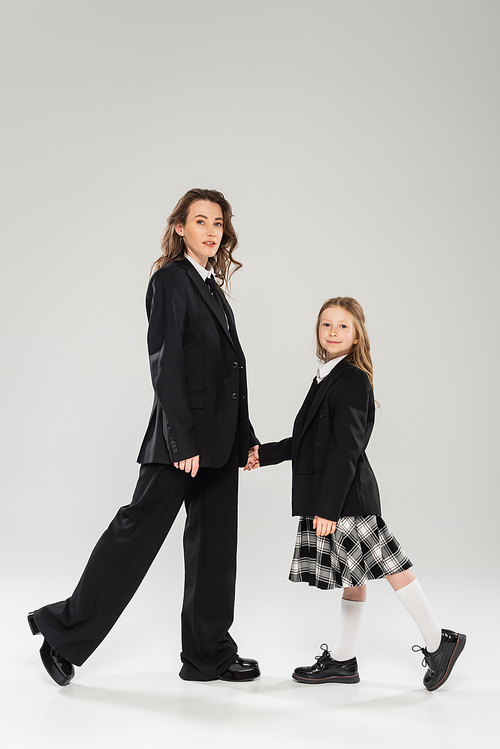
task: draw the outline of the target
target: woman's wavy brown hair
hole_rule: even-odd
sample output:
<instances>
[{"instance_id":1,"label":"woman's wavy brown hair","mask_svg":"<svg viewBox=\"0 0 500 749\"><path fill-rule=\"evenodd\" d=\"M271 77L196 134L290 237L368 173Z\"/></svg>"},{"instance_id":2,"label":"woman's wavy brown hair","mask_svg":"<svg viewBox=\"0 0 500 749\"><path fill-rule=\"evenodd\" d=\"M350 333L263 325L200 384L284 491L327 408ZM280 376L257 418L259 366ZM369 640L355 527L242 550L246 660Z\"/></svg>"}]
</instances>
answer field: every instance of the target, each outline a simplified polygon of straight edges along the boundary
<instances>
[{"instance_id":1,"label":"woman's wavy brown hair","mask_svg":"<svg viewBox=\"0 0 500 749\"><path fill-rule=\"evenodd\" d=\"M221 208L223 220L223 235L217 253L210 261L214 271L214 276L223 284L227 285L233 273L241 268L242 264L233 257L233 253L238 243L237 235L232 224L232 207L221 192L210 189L194 188L185 193L180 199L167 220L167 226L161 244L162 254L152 265L151 273L172 262L182 259L185 253L184 239L175 230L175 225L179 223L185 225L191 204L198 200L205 200L218 204Z\"/></svg>"},{"instance_id":2,"label":"woman's wavy brown hair","mask_svg":"<svg viewBox=\"0 0 500 749\"><path fill-rule=\"evenodd\" d=\"M347 361L351 364L363 370L368 376L373 388L373 368L370 351L370 345L365 323L365 318L363 310L361 306L354 298L348 297L337 297L326 300L322 306L318 315L316 326L316 352L318 359L322 362L326 362L326 353L320 343L319 336L319 329L321 317L326 309L334 307L339 307L346 310L353 318L358 341L347 356Z\"/></svg>"}]
</instances>

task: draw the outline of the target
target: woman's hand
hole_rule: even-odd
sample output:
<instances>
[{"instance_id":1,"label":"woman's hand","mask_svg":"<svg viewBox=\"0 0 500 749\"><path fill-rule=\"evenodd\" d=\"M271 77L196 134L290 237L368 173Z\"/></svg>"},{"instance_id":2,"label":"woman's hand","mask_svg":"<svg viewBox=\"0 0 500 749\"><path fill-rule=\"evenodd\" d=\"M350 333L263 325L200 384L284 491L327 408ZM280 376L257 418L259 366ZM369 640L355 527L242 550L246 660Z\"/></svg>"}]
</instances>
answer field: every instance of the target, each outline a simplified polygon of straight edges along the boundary
<instances>
[{"instance_id":1,"label":"woman's hand","mask_svg":"<svg viewBox=\"0 0 500 749\"><path fill-rule=\"evenodd\" d=\"M248 455L247 463L244 468L245 471L249 471L255 468L260 467L259 458L259 445L255 445L254 447L250 448Z\"/></svg>"},{"instance_id":2,"label":"woman's hand","mask_svg":"<svg viewBox=\"0 0 500 749\"><path fill-rule=\"evenodd\" d=\"M313 529L316 529L316 536L324 536L335 532L336 526L337 525L336 521L332 521L316 516L315 515L313 523Z\"/></svg>"},{"instance_id":3,"label":"woman's hand","mask_svg":"<svg viewBox=\"0 0 500 749\"><path fill-rule=\"evenodd\" d=\"M200 456L198 455L179 462L174 462L174 467L180 470L190 474L194 478L198 472Z\"/></svg>"}]
</instances>

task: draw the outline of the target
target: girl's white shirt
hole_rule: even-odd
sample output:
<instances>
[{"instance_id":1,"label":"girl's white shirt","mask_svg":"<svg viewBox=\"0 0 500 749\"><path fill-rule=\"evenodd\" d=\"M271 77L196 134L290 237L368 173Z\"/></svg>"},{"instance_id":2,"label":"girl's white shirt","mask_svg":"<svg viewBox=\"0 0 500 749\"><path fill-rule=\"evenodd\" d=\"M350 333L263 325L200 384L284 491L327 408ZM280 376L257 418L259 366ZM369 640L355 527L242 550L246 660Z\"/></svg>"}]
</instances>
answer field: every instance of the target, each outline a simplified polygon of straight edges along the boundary
<instances>
[{"instance_id":1,"label":"girl's white shirt","mask_svg":"<svg viewBox=\"0 0 500 749\"><path fill-rule=\"evenodd\" d=\"M317 374L316 379L318 383L322 381L334 368L338 363L344 359L348 355L344 355L333 359L327 362L322 363L317 370Z\"/></svg>"}]
</instances>

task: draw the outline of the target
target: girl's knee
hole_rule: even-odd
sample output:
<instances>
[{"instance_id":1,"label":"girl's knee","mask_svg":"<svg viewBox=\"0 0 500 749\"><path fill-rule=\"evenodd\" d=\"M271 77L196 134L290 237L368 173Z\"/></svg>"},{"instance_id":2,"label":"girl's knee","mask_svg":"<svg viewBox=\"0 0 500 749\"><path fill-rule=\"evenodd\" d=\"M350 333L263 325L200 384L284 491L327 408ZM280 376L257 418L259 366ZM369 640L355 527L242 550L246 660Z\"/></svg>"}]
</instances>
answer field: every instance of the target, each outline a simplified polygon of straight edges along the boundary
<instances>
[{"instance_id":1,"label":"girl's knee","mask_svg":"<svg viewBox=\"0 0 500 749\"><path fill-rule=\"evenodd\" d=\"M351 601L359 601L363 602L366 601L366 585L360 585L362 586L349 587L343 588L343 599Z\"/></svg>"},{"instance_id":2,"label":"girl's knee","mask_svg":"<svg viewBox=\"0 0 500 749\"><path fill-rule=\"evenodd\" d=\"M416 578L411 569L408 569L401 572L391 575L387 575L385 578L390 584L393 588L396 591L404 587L414 581Z\"/></svg>"}]
</instances>

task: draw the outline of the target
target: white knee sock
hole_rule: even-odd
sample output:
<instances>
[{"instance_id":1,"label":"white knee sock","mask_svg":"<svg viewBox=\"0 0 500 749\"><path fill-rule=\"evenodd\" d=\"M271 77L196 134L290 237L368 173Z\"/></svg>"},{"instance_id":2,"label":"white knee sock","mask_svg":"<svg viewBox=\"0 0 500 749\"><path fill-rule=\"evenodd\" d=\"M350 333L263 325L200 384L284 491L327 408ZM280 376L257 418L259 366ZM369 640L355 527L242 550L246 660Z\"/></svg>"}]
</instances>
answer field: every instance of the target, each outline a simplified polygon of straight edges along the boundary
<instances>
[{"instance_id":1,"label":"white knee sock","mask_svg":"<svg viewBox=\"0 0 500 749\"><path fill-rule=\"evenodd\" d=\"M395 592L416 623L424 639L426 648L430 652L434 652L439 647L441 640L441 630L434 616L420 585L417 580L413 580L412 582Z\"/></svg>"},{"instance_id":2,"label":"white knee sock","mask_svg":"<svg viewBox=\"0 0 500 749\"><path fill-rule=\"evenodd\" d=\"M332 651L332 658L338 661L344 661L354 657L356 642L363 613L364 612L365 602L347 600L342 597L341 606L339 632L336 644Z\"/></svg>"}]
</instances>

